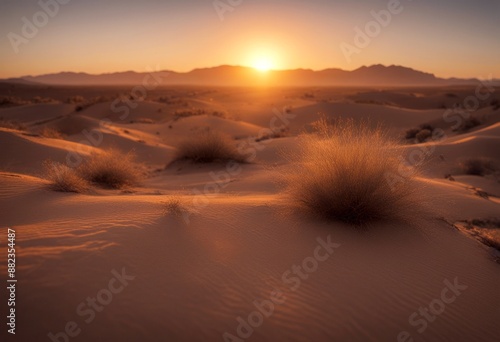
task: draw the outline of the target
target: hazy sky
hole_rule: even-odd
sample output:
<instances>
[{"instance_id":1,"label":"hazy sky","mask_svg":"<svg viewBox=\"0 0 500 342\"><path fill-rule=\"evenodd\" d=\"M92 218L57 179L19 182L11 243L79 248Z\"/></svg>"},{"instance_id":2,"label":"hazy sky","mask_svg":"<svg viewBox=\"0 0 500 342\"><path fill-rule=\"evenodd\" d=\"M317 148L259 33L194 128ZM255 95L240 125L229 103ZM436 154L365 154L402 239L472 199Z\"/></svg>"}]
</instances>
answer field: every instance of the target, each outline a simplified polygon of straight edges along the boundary
<instances>
[{"instance_id":1,"label":"hazy sky","mask_svg":"<svg viewBox=\"0 0 500 342\"><path fill-rule=\"evenodd\" d=\"M398 64L433 73L442 77L500 77L500 0L401 0L398 12L382 25L373 23L368 25L372 36L355 44L355 28L365 31L366 24L374 20L370 12L387 10L389 1L369 0L226 0L215 1L221 6L226 3L225 13L217 13L213 0L58 0L68 4L58 5L58 12L50 16L43 13L39 3L52 3L51 10L56 0L0 0L0 78L68 71L97 73L132 70L144 71L149 67L182 71L224 64L269 67L278 69L309 68L316 70L330 68L354 69L364 65L379 64ZM23 21L23 17L39 26L34 33ZM341 46L350 48L349 59L342 51Z\"/></svg>"}]
</instances>

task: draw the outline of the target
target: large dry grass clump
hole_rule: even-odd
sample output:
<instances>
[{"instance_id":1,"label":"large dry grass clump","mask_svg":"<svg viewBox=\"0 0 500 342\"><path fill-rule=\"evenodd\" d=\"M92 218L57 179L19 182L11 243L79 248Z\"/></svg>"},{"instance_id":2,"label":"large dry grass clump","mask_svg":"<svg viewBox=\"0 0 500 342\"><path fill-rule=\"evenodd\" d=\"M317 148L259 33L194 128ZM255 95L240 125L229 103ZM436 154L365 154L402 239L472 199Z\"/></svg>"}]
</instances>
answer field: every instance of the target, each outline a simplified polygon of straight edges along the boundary
<instances>
[{"instance_id":1,"label":"large dry grass clump","mask_svg":"<svg viewBox=\"0 0 500 342\"><path fill-rule=\"evenodd\" d=\"M71 168L63 164L47 161L44 164L46 177L51 183L52 190L67 192L84 192L93 184L104 188L119 189L129 186L133 186L138 184L141 176L140 166L134 162L134 154L123 154L115 150L108 150L101 153L95 153L89 156L82 164L75 168Z\"/></svg>"},{"instance_id":2,"label":"large dry grass clump","mask_svg":"<svg viewBox=\"0 0 500 342\"><path fill-rule=\"evenodd\" d=\"M140 170L138 165L134 161L135 157L133 153L123 154L116 150L111 149L99 154L96 153L91 155L81 166L78 171L86 180L90 182L106 188L119 189L128 186L133 186L139 183L140 177Z\"/></svg>"},{"instance_id":3,"label":"large dry grass clump","mask_svg":"<svg viewBox=\"0 0 500 342\"><path fill-rule=\"evenodd\" d=\"M208 163L234 161L242 163L246 162L246 158L241 154L238 151L233 141L228 137L218 132L208 131L184 141L179 144L177 151L174 157L174 161L181 160L188 160L197 163Z\"/></svg>"},{"instance_id":4,"label":"large dry grass clump","mask_svg":"<svg viewBox=\"0 0 500 342\"><path fill-rule=\"evenodd\" d=\"M50 161L45 161L44 166L45 178L51 182L50 187L53 191L70 192L74 192L79 193L83 192L89 188L89 184L76 170L69 167L63 164L58 163Z\"/></svg>"},{"instance_id":5,"label":"large dry grass clump","mask_svg":"<svg viewBox=\"0 0 500 342\"><path fill-rule=\"evenodd\" d=\"M38 133L41 137L55 139L64 139L64 135L56 129L54 128L45 126L39 130L35 130L34 133Z\"/></svg>"},{"instance_id":6,"label":"large dry grass clump","mask_svg":"<svg viewBox=\"0 0 500 342\"><path fill-rule=\"evenodd\" d=\"M318 133L302 137L303 145L294 169L284 177L288 192L294 204L298 206L306 212L326 219L342 221L354 224L365 224L379 220L404 219L414 205L414 185L411 178L407 178L392 187L388 181L388 175L399 175L400 162L395 143L391 142L381 129L372 130L365 124L356 125L353 121L338 121L333 125L322 119L318 124Z\"/></svg>"}]
</instances>

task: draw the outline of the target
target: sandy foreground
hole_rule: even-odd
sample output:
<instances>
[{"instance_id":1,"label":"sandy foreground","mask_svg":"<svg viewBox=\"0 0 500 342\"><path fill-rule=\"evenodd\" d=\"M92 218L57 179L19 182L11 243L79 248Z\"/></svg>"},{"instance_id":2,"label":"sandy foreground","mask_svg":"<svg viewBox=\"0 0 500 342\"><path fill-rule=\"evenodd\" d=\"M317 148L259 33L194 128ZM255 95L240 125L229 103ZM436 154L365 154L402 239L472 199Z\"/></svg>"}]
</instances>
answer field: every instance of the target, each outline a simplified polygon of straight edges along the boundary
<instances>
[{"instance_id":1,"label":"sandy foreground","mask_svg":"<svg viewBox=\"0 0 500 342\"><path fill-rule=\"evenodd\" d=\"M500 245L500 227L467 224L466 220L500 222L500 186L498 173L481 176L464 174L460 166L467 159L481 157L500 163L500 108L494 104L499 89L493 89L487 99L477 99L475 87L420 89L241 89L237 88L197 89L177 88L170 103L149 100L133 102L134 108L114 110L112 101L97 102L80 110L46 90L44 95L59 100L53 103L31 103L0 108L0 118L24 124L28 131L0 127L0 274L4 289L7 276L7 227L16 230L16 336L6 333L7 290L1 290L2 340L11 341L437 341L497 341L500 334L500 268L496 246ZM278 179L292 165L282 152L292 153L300 147L301 136L319 117L369 119L372 125L381 124L399 141L402 159L426 150L420 180L426 195L421 214L410 222L375 223L363 231L342 223L326 223L290 212ZM42 163L48 159L63 163L74 158L112 147L125 152L134 151L146 171L141 186L120 190L95 188L83 194L52 192L42 174ZM181 162L164 168L171 160L179 140L195 136L208 129L224 132L239 142L244 141L255 149L255 161L230 170L227 165L197 165ZM426 123L443 130L445 138L416 144L402 141L406 130ZM481 122L478 126L460 132L453 129L464 117L448 111L455 103L465 106L475 97L479 106L467 112ZM182 216L164 215L162 202L173 193L190 205L190 214ZM288 124L283 137L269 138L255 145L255 138L279 120ZM64 134L64 139L46 138L35 133L45 126ZM84 96L93 89L74 87L64 92ZM188 109L201 115L175 116ZM13 90L20 97L24 89Z\"/></svg>"}]
</instances>

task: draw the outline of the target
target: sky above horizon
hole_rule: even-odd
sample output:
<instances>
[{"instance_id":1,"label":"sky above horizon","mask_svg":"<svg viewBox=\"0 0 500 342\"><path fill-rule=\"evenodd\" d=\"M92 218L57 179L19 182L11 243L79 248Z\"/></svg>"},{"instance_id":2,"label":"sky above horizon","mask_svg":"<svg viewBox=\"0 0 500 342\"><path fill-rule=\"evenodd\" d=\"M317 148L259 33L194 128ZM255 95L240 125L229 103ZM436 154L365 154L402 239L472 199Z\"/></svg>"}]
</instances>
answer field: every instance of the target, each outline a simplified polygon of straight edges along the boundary
<instances>
[{"instance_id":1,"label":"sky above horizon","mask_svg":"<svg viewBox=\"0 0 500 342\"><path fill-rule=\"evenodd\" d=\"M397 0L180 0L169 1L163 0L58 0L0 0L0 78L36 75L65 71L84 72L95 74L131 70L140 72L152 69L183 71L226 64L256 67L260 69L291 69L304 68L318 70L329 68L356 69L362 65L383 64L388 65L395 64L433 73L440 77L500 77L500 0L401 0L399 4ZM47 4L43 10L41 3Z\"/></svg>"}]
</instances>

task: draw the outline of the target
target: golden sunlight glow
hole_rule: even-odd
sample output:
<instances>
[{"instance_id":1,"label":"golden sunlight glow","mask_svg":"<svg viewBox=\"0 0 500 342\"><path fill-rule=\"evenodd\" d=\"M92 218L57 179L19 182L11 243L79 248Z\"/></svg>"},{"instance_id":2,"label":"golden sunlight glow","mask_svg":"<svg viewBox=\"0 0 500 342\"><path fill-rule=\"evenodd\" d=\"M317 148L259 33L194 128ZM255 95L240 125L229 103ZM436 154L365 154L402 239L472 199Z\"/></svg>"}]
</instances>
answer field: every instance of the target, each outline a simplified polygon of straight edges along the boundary
<instances>
[{"instance_id":1,"label":"golden sunlight glow","mask_svg":"<svg viewBox=\"0 0 500 342\"><path fill-rule=\"evenodd\" d=\"M253 67L258 70L264 72L268 71L273 67L272 63L269 59L263 58L259 58L261 59L257 59L253 64Z\"/></svg>"},{"instance_id":2,"label":"golden sunlight glow","mask_svg":"<svg viewBox=\"0 0 500 342\"><path fill-rule=\"evenodd\" d=\"M266 72L270 70L270 69L274 67L273 63L271 59L267 57L259 57L254 61L252 66L256 69L262 72Z\"/></svg>"}]
</instances>

